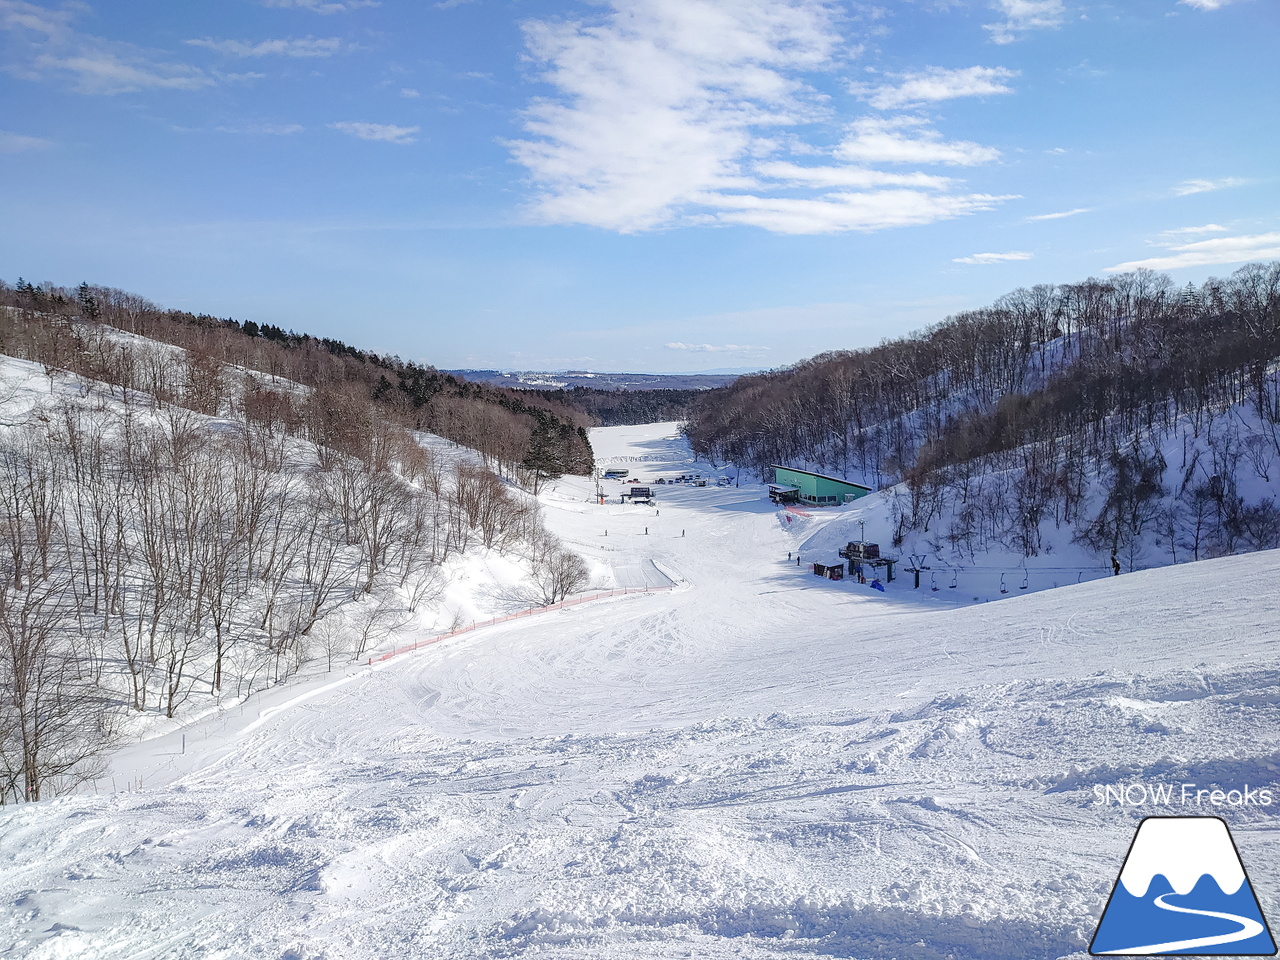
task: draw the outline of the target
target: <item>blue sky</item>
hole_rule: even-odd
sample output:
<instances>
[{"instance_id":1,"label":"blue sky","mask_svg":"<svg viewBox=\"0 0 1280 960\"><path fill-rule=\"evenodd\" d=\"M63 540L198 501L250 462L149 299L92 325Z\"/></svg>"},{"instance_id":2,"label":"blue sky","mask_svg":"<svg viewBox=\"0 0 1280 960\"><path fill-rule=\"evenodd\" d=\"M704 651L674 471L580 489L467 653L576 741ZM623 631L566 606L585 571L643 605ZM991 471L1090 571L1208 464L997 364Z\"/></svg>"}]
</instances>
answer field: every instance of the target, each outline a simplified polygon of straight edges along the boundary
<instances>
[{"instance_id":1,"label":"blue sky","mask_svg":"<svg viewBox=\"0 0 1280 960\"><path fill-rule=\"evenodd\" d=\"M1271 0L899 0L877 4L814 0L222 0L218 3L0 1L0 278L116 285L171 306L279 324L446 367L671 371L770 367L903 334L1027 284L1074 281L1140 266L1169 271L1178 283L1228 273L1247 260L1280 258L1280 5Z\"/></svg>"}]
</instances>

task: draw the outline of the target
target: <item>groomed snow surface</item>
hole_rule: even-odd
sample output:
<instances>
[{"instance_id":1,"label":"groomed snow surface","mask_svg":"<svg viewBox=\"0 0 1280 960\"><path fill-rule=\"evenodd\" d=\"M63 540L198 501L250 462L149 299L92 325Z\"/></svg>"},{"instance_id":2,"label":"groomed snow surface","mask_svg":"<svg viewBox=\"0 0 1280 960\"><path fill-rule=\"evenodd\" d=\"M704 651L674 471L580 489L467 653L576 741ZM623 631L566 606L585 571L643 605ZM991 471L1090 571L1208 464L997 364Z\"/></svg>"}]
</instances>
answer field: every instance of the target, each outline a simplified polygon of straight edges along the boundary
<instances>
[{"instance_id":1,"label":"groomed snow surface","mask_svg":"<svg viewBox=\"0 0 1280 960\"><path fill-rule=\"evenodd\" d=\"M836 542L857 530L852 506L786 521L759 488L660 486L654 507L594 503L594 482L565 477L543 493L549 527L618 581L670 576L676 589L616 597L478 630L407 655L275 692L188 728L141 744L122 751L96 793L0 809L0 956L41 958L764 958L1047 958L1083 955L1141 816L1216 813L1229 821L1265 913L1280 914L1280 841L1273 808L1098 806L1094 785L1172 783L1278 789L1280 674L1276 655L1280 562L1274 552L1153 570L974 604L897 579L886 592L814 578L786 556L817 536ZM602 466L625 462L641 480L715 470L693 461L671 424L595 430L592 439Z\"/></svg>"}]
</instances>

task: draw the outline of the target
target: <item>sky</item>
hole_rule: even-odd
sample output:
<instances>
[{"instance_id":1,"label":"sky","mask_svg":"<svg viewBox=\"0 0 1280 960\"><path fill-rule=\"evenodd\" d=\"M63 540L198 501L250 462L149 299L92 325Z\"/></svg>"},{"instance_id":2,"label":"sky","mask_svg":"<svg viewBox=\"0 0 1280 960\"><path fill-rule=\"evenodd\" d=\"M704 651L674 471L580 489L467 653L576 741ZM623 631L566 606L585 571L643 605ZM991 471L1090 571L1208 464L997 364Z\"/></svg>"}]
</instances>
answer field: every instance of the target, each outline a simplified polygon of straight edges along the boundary
<instances>
[{"instance_id":1,"label":"sky","mask_svg":"<svg viewBox=\"0 0 1280 960\"><path fill-rule=\"evenodd\" d=\"M0 279L103 284L141 294L164 306L275 324L446 368L681 372L770 368L903 335L1027 285L1078 281L1144 267L1168 272L1180 284L1228 274L1247 261L1280 259L1280 5L1272 0L890 0L881 4L822 0L296 0L0 2Z\"/></svg>"}]
</instances>

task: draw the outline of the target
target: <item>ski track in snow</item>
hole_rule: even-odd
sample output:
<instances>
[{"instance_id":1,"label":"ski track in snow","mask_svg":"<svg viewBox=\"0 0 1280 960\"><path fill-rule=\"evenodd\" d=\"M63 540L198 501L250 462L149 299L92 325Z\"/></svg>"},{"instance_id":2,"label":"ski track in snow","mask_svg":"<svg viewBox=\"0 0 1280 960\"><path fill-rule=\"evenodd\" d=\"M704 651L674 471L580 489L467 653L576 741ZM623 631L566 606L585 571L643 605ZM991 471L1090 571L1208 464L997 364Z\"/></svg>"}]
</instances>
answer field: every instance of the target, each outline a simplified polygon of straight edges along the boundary
<instances>
[{"instance_id":1,"label":"ski track in snow","mask_svg":"<svg viewBox=\"0 0 1280 960\"><path fill-rule=\"evenodd\" d=\"M140 791L73 796L0 811L0 956L28 958L670 958L966 958L996 960L1082 956L1140 815L1187 810L1095 808L1094 784L1189 781L1274 788L1280 767L1277 555L1225 559L958 607L896 581L885 595L808 576L786 554L818 526L851 514L814 510L802 533L788 531L759 489L659 487L657 508L592 504L593 483L566 477L544 493L548 524L576 549L627 577L672 574L676 590L613 598L484 629L348 674L325 691L296 691L256 708L211 719L179 758L174 734L121 752L115 776ZM641 479L712 469L694 463L668 424L595 431L600 460L634 457ZM1280 876L1280 833L1269 809L1211 810L1232 820L1264 907Z\"/></svg>"}]
</instances>

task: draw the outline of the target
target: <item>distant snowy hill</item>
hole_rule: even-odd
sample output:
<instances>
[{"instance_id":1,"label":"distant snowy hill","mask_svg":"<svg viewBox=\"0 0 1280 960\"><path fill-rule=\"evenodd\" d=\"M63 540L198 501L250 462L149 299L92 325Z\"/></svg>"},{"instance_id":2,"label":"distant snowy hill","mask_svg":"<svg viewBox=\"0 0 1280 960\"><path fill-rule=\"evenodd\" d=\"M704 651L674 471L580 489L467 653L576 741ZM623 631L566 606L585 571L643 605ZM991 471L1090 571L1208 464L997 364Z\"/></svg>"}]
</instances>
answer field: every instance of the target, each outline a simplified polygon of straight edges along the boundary
<instances>
[{"instance_id":1,"label":"distant snowy hill","mask_svg":"<svg viewBox=\"0 0 1280 960\"><path fill-rule=\"evenodd\" d=\"M801 511L792 518L796 530L808 534L802 546L806 558L825 563L841 562L836 551L864 535L901 560L899 574L916 561L929 569L922 573L922 587L939 592L993 599L1023 590L1039 590L1112 575L1109 540L1089 538L1087 518L1108 511L1114 477L1104 472L1081 472L1076 521L1040 501L1034 515L1016 511L1016 490L1028 482L1021 470L1014 467L974 480L968 500L948 495L928 504L929 519L911 523L913 508L922 517L919 492L906 483L896 484L846 506ZM1145 503L1131 503L1116 558L1125 572L1270 547L1280 535L1280 517L1275 480L1280 461L1270 440L1258 443L1266 434L1248 409L1234 406L1205 419L1197 433L1187 421L1148 454L1160 492ZM1012 518L1018 520L1016 531L1007 526Z\"/></svg>"},{"instance_id":2,"label":"distant snowy hill","mask_svg":"<svg viewBox=\"0 0 1280 960\"><path fill-rule=\"evenodd\" d=\"M758 478L780 464L836 475L885 491L889 530L879 529L876 539L951 576L981 571L1019 581L1054 567L1058 584L1088 568L1130 570L1280 546L1280 262L1248 264L1227 277L1179 288L1167 277L1148 271L1012 291L986 308L959 313L913 335L858 351L833 351L781 370L740 378L724 390L693 398L684 426L694 448L715 462L734 462Z\"/></svg>"}]
</instances>

